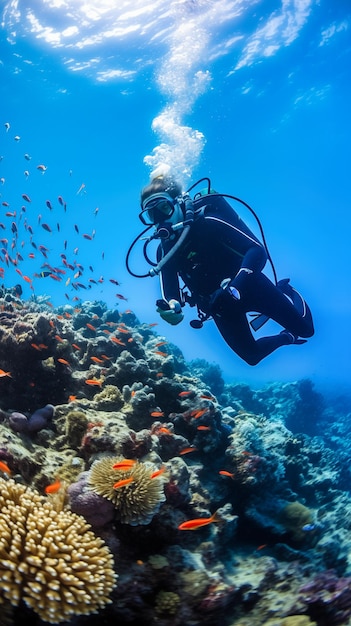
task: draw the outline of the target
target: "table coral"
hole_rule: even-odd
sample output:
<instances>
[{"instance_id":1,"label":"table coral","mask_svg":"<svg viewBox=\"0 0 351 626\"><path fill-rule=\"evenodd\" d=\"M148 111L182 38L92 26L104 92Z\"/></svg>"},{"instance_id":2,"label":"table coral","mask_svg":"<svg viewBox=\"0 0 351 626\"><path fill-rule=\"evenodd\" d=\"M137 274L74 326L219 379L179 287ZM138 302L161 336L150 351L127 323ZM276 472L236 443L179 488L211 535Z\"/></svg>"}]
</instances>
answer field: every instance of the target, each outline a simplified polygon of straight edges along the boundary
<instances>
[{"instance_id":1,"label":"table coral","mask_svg":"<svg viewBox=\"0 0 351 626\"><path fill-rule=\"evenodd\" d=\"M157 471L157 467L150 463L137 462L128 470L113 469L113 465L123 460L123 457L106 457L94 462L91 468L88 481L92 490L113 502L116 508L117 517L122 523L132 525L142 525L149 524L151 520L158 511L161 505L166 500L163 487L165 479L163 474L153 477L153 473ZM131 477L132 481L119 488L113 488L116 483Z\"/></svg>"},{"instance_id":2,"label":"table coral","mask_svg":"<svg viewBox=\"0 0 351 626\"><path fill-rule=\"evenodd\" d=\"M110 602L109 596L115 585L116 577L113 568L112 556L102 540L94 535L83 518L68 511L56 511L49 501L30 489L11 480L0 479L0 597L16 607L22 601L36 612L44 621L54 624L70 619L74 615L93 614Z\"/></svg>"}]
</instances>

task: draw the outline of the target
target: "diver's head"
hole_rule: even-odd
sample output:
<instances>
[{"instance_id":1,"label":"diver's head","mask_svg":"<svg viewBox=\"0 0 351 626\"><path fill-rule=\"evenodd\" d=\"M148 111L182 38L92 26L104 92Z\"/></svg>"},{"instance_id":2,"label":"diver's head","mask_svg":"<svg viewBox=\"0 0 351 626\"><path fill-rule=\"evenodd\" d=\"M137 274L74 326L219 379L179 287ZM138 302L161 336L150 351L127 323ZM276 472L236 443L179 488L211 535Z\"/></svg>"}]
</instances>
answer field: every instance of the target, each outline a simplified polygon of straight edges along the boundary
<instances>
[{"instance_id":1,"label":"diver's head","mask_svg":"<svg viewBox=\"0 0 351 626\"><path fill-rule=\"evenodd\" d=\"M142 222L146 225L156 225L163 222L167 222L173 224L183 221L184 215L178 199L182 192L181 186L172 176L169 172L156 175L157 171L151 179L150 183L141 190L141 206L142 210L139 216Z\"/></svg>"}]
</instances>

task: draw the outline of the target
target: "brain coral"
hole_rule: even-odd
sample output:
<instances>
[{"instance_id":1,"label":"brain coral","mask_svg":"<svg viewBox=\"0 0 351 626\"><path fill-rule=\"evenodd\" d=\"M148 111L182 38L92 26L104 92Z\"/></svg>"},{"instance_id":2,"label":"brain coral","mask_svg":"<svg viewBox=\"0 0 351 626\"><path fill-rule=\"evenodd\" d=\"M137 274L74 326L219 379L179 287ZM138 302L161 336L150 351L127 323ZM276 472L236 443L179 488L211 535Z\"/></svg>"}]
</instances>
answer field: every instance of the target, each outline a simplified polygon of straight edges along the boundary
<instances>
[{"instance_id":1,"label":"brain coral","mask_svg":"<svg viewBox=\"0 0 351 626\"><path fill-rule=\"evenodd\" d=\"M162 475L153 478L151 474L158 469L151 463L136 462L128 470L113 469L113 465L122 461L123 457L105 457L93 463L89 475L88 482L92 490L113 502L116 508L117 517L121 522L132 526L149 524L155 514L165 500L164 487L164 479ZM133 479L130 483L115 489L114 486L117 482L129 478Z\"/></svg>"},{"instance_id":2,"label":"brain coral","mask_svg":"<svg viewBox=\"0 0 351 626\"><path fill-rule=\"evenodd\" d=\"M70 619L70 616L95 613L109 602L109 595L115 584L112 556L102 540L98 538L89 530L90 526L79 516L68 511L56 512L48 500L30 489L11 480L0 479L0 596L15 606L22 600L38 614L44 621L55 624Z\"/></svg>"}]
</instances>

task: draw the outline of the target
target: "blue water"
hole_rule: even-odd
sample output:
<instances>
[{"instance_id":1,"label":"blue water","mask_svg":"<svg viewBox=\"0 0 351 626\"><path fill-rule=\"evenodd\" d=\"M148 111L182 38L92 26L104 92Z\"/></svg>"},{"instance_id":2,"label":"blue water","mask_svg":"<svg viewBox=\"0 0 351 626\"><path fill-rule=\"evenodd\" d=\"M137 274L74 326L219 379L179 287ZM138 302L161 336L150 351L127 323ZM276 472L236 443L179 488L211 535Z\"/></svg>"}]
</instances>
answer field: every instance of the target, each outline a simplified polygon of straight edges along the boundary
<instances>
[{"instance_id":1,"label":"blue water","mask_svg":"<svg viewBox=\"0 0 351 626\"><path fill-rule=\"evenodd\" d=\"M143 322L158 322L158 332L178 345L188 360L199 357L220 364L226 380L239 379L254 384L274 380L292 380L309 377L321 387L346 388L350 373L349 221L350 53L350 13L345 3L313 2L237 2L233 0L148 3L144 0L118 3L76 1L69 10L64 3L34 2L5 2L2 9L0 67L0 179L1 223L2 246L19 263L7 265L4 251L1 263L6 287L21 283L24 298L47 294L54 305L75 303L75 298L105 300L110 307L131 308ZM306 345L283 348L252 369L225 346L211 322L198 332L187 324L194 316L191 310L182 325L173 329L156 316L155 301L159 294L157 278L138 280L128 276L124 261L129 245L142 228L138 218L140 189L160 162L169 163L186 186L203 176L210 176L216 190L241 197L259 213L279 278L290 276L294 286L304 294L314 313L316 334ZM61 281L33 276L46 269L43 262L66 271ZM141 252L133 257L134 268L142 273L145 268ZM17 248L11 249L14 221L18 229ZM67 270L62 261L62 253L75 270ZM255 228L250 216L242 211L241 216ZM46 259L38 249L41 244L47 248ZM57 200L63 197L67 211ZM47 223L52 233L41 227Z\"/></svg>"}]
</instances>

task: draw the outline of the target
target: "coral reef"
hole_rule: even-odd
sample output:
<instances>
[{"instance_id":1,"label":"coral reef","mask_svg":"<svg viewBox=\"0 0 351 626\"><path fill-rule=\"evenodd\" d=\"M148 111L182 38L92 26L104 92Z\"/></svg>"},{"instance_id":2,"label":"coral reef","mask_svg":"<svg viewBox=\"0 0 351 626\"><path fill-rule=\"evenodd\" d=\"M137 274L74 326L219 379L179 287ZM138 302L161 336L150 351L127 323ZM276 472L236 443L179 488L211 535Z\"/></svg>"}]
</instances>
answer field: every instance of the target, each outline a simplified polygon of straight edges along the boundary
<instances>
[{"instance_id":1,"label":"coral reef","mask_svg":"<svg viewBox=\"0 0 351 626\"><path fill-rule=\"evenodd\" d=\"M50 307L46 299L26 302L8 293L0 301L0 356L3 373L0 379L0 624L41 626L42 621L64 621L75 626L95 626L99 623L158 626L256 626L349 625L351 617L350 582L351 571L350 534L351 523L349 419L351 404L346 398L330 404L308 380L269 384L256 390L241 382L225 383L219 367L199 359L187 364L179 350L150 325L140 323L131 311L109 310L103 302L77 302L77 306ZM183 532L185 522L190 522L194 532Z\"/></svg>"}]
</instances>

